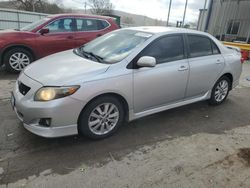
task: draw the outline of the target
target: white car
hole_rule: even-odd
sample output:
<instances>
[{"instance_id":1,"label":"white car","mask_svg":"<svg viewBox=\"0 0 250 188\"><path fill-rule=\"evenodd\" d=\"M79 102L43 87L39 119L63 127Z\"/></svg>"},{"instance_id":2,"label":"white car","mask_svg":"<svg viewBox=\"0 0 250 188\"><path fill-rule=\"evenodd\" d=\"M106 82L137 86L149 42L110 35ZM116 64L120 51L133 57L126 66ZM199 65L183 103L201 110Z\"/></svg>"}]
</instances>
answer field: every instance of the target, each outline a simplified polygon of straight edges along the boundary
<instances>
[{"instance_id":1,"label":"white car","mask_svg":"<svg viewBox=\"0 0 250 188\"><path fill-rule=\"evenodd\" d=\"M240 52L226 47L219 41L207 33L184 29L161 27L138 27L117 30L100 37L77 49L70 50L52 55L39 60L29 66L20 74L12 95L12 105L18 117L23 123L25 128L38 135L45 137L56 137L76 134L80 133L94 139L100 139L111 135L121 126L124 120L130 121L148 115L172 108L208 99L210 103L215 105L220 104L226 99L229 91L238 84L242 69Z\"/></svg>"}]
</instances>

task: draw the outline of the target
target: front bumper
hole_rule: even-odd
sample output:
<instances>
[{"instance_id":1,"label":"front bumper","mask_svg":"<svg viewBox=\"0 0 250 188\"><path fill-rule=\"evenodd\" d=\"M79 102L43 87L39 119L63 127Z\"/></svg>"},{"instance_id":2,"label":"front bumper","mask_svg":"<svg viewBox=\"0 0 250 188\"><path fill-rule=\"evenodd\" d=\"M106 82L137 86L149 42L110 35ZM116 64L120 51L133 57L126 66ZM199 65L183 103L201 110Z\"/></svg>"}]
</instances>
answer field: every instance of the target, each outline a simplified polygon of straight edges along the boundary
<instances>
[{"instance_id":1,"label":"front bumper","mask_svg":"<svg viewBox=\"0 0 250 188\"><path fill-rule=\"evenodd\" d=\"M40 126L30 124L30 125L23 123L24 127L29 131L39 136L45 137L47 138L51 138L67 136L74 135L78 134L77 128L77 124L64 126L60 127L49 127L51 128L39 127Z\"/></svg>"},{"instance_id":2,"label":"front bumper","mask_svg":"<svg viewBox=\"0 0 250 188\"><path fill-rule=\"evenodd\" d=\"M14 103L13 108L16 113L18 118L22 121L25 128L31 132L37 135L44 137L58 137L65 136L74 135L78 133L77 126L77 121L84 104L82 101L77 100L70 97L67 97L46 102L41 102L33 100L35 92L43 85L23 74L21 74L18 80L31 88L29 92L25 95L20 93L18 87L18 83L16 83L13 93L14 99ZM51 123L49 127L43 126L38 122L43 118L51 118Z\"/></svg>"}]
</instances>

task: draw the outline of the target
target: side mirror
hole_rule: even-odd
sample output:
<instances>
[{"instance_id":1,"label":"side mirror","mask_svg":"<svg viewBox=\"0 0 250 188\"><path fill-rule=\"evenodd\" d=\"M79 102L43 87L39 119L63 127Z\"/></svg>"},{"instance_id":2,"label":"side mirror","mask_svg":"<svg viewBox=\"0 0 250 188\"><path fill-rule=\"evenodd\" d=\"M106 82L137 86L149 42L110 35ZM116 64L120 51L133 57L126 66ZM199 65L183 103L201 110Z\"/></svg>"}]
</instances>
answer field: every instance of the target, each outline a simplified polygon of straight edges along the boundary
<instances>
[{"instance_id":1,"label":"side mirror","mask_svg":"<svg viewBox=\"0 0 250 188\"><path fill-rule=\"evenodd\" d=\"M156 64L156 59L154 57L148 56L144 56L142 57L137 61L137 65L140 67L154 67Z\"/></svg>"},{"instance_id":2,"label":"side mirror","mask_svg":"<svg viewBox=\"0 0 250 188\"><path fill-rule=\"evenodd\" d=\"M42 35L49 33L49 29L47 28L43 28L38 32Z\"/></svg>"}]
</instances>

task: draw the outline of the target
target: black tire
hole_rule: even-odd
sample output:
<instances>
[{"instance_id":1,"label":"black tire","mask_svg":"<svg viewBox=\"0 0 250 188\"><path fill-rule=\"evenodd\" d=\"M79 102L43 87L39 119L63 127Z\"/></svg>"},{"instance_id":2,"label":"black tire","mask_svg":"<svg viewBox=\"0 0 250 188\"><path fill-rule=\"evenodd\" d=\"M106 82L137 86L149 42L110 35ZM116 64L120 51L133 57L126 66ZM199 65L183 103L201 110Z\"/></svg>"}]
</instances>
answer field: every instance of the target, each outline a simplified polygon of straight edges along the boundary
<instances>
[{"instance_id":1,"label":"black tire","mask_svg":"<svg viewBox=\"0 0 250 188\"><path fill-rule=\"evenodd\" d=\"M33 56L29 51L25 49L20 47L15 47L17 48L13 48L8 51L4 54L3 61L5 65L7 71L11 73L18 73L22 70L17 70L13 68L10 64L10 59L12 55L16 53L20 53L25 54L28 58L31 64L34 60L34 57Z\"/></svg>"},{"instance_id":2,"label":"black tire","mask_svg":"<svg viewBox=\"0 0 250 188\"><path fill-rule=\"evenodd\" d=\"M215 84L212 90L210 99L208 101L210 105L219 105L221 104L226 100L230 90L231 86L231 84L232 84L230 79L226 76L222 76ZM216 100L215 94L217 86L219 85L219 83L223 82L221 81L226 81L228 85L228 89L226 94L224 98L220 101Z\"/></svg>"},{"instance_id":3,"label":"black tire","mask_svg":"<svg viewBox=\"0 0 250 188\"><path fill-rule=\"evenodd\" d=\"M87 105L81 113L79 117L78 124L78 130L79 134L89 138L97 140L98 139L102 139L110 136L114 134L123 123L124 121L124 109L121 103L117 98L110 96L102 96L104 97L100 97L94 100ZM92 131L91 130L88 123L89 121L90 116L93 110L100 105L104 104L105 103L109 103L114 104L117 108L119 112L119 117L117 122L113 129L109 132L105 134L102 135L96 134Z\"/></svg>"}]
</instances>

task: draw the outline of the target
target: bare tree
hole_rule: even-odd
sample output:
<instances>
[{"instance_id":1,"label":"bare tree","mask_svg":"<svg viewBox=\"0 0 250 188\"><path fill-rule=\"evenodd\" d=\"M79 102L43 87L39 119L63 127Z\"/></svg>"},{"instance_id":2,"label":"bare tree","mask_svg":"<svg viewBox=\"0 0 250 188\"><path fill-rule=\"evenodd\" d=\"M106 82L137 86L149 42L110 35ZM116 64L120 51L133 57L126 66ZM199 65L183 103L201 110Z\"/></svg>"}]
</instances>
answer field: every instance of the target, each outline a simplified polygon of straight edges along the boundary
<instances>
[{"instance_id":1,"label":"bare tree","mask_svg":"<svg viewBox=\"0 0 250 188\"><path fill-rule=\"evenodd\" d=\"M62 13L63 11L64 10L57 5L58 4L52 3L47 2L49 1L43 0L11 0L12 4L18 9L28 11L40 12L47 13Z\"/></svg>"},{"instance_id":2,"label":"bare tree","mask_svg":"<svg viewBox=\"0 0 250 188\"><path fill-rule=\"evenodd\" d=\"M91 12L94 14L105 15L111 15L113 12L114 7L112 3L111 4L110 0L88 0L88 4L91 8Z\"/></svg>"},{"instance_id":3,"label":"bare tree","mask_svg":"<svg viewBox=\"0 0 250 188\"><path fill-rule=\"evenodd\" d=\"M40 0L12 0L12 4L17 8L22 10L31 11L35 11L35 8L39 6L43 6L42 5L43 2Z\"/></svg>"}]
</instances>

